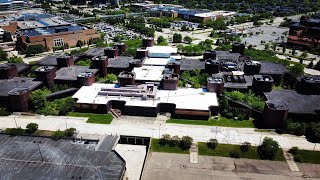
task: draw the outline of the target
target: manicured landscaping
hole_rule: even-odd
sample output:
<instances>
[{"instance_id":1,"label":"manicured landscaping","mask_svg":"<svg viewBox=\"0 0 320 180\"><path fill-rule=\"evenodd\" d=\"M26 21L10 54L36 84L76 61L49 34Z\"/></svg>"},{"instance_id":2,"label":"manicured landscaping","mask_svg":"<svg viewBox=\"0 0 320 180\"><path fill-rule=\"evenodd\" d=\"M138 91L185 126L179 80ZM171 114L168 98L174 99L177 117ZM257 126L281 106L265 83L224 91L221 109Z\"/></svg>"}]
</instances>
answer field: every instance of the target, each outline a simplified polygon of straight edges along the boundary
<instances>
[{"instance_id":1,"label":"manicured landscaping","mask_svg":"<svg viewBox=\"0 0 320 180\"><path fill-rule=\"evenodd\" d=\"M305 163L320 164L320 151L316 151L302 150L298 150L297 154L294 155L296 161L296 157L299 157L299 159L301 163Z\"/></svg>"},{"instance_id":2,"label":"manicured landscaping","mask_svg":"<svg viewBox=\"0 0 320 180\"><path fill-rule=\"evenodd\" d=\"M198 145L198 149L199 155L213 156L230 157L230 152L236 150L240 152L240 158L255 159L260 159L257 149L258 148L254 146L250 146L247 152L241 152L240 149L240 145L220 144L218 144L216 148L214 150L208 147L206 142L199 142ZM281 147L278 151L277 155L274 160L275 161L284 161L285 159L283 155L283 154Z\"/></svg>"},{"instance_id":3,"label":"manicured landscaping","mask_svg":"<svg viewBox=\"0 0 320 180\"><path fill-rule=\"evenodd\" d=\"M86 123L106 124L110 124L112 122L113 116L110 114L99 114L87 113L71 112L67 114L67 116L78 117L88 117L88 121L87 119Z\"/></svg>"},{"instance_id":4,"label":"manicured landscaping","mask_svg":"<svg viewBox=\"0 0 320 180\"><path fill-rule=\"evenodd\" d=\"M169 144L163 145L162 145L158 142L161 140L157 139L152 139L151 144L151 151L156 152L174 153L185 154L189 154L189 150L183 150L178 146L172 146L174 147L167 145Z\"/></svg>"},{"instance_id":5,"label":"manicured landscaping","mask_svg":"<svg viewBox=\"0 0 320 180\"><path fill-rule=\"evenodd\" d=\"M166 123L186 124L195 125L215 126L231 127L246 128L253 128L255 127L253 121L255 119L250 118L250 120L238 120L228 119L224 117L222 117L218 116L220 117L216 120L212 118L211 118L208 120L198 120L180 119L173 119L173 118L166 121Z\"/></svg>"}]
</instances>

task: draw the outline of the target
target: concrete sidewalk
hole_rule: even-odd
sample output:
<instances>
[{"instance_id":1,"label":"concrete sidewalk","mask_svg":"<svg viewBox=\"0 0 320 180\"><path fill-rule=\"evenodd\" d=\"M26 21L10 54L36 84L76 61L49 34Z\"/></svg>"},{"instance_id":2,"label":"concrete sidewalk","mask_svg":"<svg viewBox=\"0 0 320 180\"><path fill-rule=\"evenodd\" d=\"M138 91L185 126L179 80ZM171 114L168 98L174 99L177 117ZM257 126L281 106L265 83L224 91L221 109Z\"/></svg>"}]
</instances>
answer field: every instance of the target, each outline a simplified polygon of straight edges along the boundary
<instances>
[{"instance_id":1,"label":"concrete sidewalk","mask_svg":"<svg viewBox=\"0 0 320 180\"><path fill-rule=\"evenodd\" d=\"M308 142L305 138L291 135L279 135L281 134L255 132L253 128L233 128L210 126L183 125L181 124L166 124L164 119L160 118L122 116L122 117L109 125L101 124L94 124L86 123L86 118L71 117L59 116L61 117L53 116L21 116L9 115L11 116L0 117L0 129L19 127L25 128L27 124L32 122L38 124L40 129L54 131L58 129L63 130L71 127L76 128L79 133L84 134L100 135L109 134L140 136L146 136L155 138L159 138L164 134L183 136L191 136L195 142L205 142L212 138L216 138L220 143L229 144L240 144L246 141L250 142L253 146L257 146L262 142L264 137L270 137L279 142L280 146L285 149L289 149L295 145L301 149L313 150L314 149L320 151L320 144L315 145L314 143Z\"/></svg>"}]
</instances>

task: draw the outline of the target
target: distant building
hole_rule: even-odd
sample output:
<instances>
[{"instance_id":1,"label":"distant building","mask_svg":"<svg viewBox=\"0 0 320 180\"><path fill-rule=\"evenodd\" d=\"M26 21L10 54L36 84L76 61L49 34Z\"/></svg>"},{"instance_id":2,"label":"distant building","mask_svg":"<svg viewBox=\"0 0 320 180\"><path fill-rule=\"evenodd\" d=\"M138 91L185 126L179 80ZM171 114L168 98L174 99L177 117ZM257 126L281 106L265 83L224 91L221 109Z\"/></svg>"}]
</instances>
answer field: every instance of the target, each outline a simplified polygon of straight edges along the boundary
<instances>
[{"instance_id":1,"label":"distant building","mask_svg":"<svg viewBox=\"0 0 320 180\"><path fill-rule=\"evenodd\" d=\"M13 0L15 1L9 0L1 0L0 3L0 11L18 10L19 10L23 9L27 7L27 2L25 1L17 1Z\"/></svg>"},{"instance_id":2,"label":"distant building","mask_svg":"<svg viewBox=\"0 0 320 180\"><path fill-rule=\"evenodd\" d=\"M16 46L19 51L27 49L28 46L37 44L41 44L49 50L53 49L53 47L60 47L66 44L70 47L76 46L79 40L87 43L91 39L97 39L101 36L93 29L89 29L76 25L66 25L64 26L57 26L41 28L29 29L22 30L18 32Z\"/></svg>"},{"instance_id":3,"label":"distant building","mask_svg":"<svg viewBox=\"0 0 320 180\"><path fill-rule=\"evenodd\" d=\"M320 19L311 18L304 16L302 16L298 22L294 22L294 23L290 25L290 28L287 43L290 45L299 46L305 48L317 48L319 47L320 39Z\"/></svg>"}]
</instances>

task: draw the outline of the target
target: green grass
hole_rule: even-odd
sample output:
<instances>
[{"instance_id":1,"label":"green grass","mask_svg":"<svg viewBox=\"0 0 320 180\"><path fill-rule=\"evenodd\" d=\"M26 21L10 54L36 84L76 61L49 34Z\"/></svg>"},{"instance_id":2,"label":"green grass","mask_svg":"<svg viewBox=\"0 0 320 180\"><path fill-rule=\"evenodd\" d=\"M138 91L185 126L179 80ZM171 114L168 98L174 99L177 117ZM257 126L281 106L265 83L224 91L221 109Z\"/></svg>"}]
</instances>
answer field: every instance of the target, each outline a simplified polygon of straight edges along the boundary
<instances>
[{"instance_id":1,"label":"green grass","mask_svg":"<svg viewBox=\"0 0 320 180\"><path fill-rule=\"evenodd\" d=\"M230 119L224 118L226 117L220 117L220 115L218 120L214 120L213 118L209 118L209 120L198 120L180 119L173 119L173 118L166 121L166 123L186 124L195 125L215 126L231 127L248 128L253 128L255 127L253 121L253 119L247 120L237 121Z\"/></svg>"},{"instance_id":2,"label":"green grass","mask_svg":"<svg viewBox=\"0 0 320 180\"><path fill-rule=\"evenodd\" d=\"M176 146L172 147L168 145L165 145L163 146L159 144L159 139L152 139L151 144L151 151L154 152L159 152L172 153L185 154L189 154L189 150L183 150L179 147Z\"/></svg>"},{"instance_id":3,"label":"green grass","mask_svg":"<svg viewBox=\"0 0 320 180\"><path fill-rule=\"evenodd\" d=\"M316 151L302 150L298 150L298 154L293 156L295 156L300 155L301 159L301 162L304 163L320 164L320 151Z\"/></svg>"},{"instance_id":4,"label":"green grass","mask_svg":"<svg viewBox=\"0 0 320 180\"><path fill-rule=\"evenodd\" d=\"M241 152L240 149L240 145L220 144L219 143L215 150L211 149L207 147L207 143L203 142L199 142L198 145L198 149L199 155L214 156L226 157L230 157L230 151L236 149L240 151L240 158L255 159L260 159L257 151L257 147L253 146L251 146L247 152ZM282 149L280 148L274 161L284 161L285 159L283 155Z\"/></svg>"},{"instance_id":5,"label":"green grass","mask_svg":"<svg viewBox=\"0 0 320 180\"><path fill-rule=\"evenodd\" d=\"M110 114L99 114L87 113L71 112L66 116L79 117L88 117L88 121L87 119L86 123L106 124L110 124L112 122L113 116Z\"/></svg>"}]
</instances>

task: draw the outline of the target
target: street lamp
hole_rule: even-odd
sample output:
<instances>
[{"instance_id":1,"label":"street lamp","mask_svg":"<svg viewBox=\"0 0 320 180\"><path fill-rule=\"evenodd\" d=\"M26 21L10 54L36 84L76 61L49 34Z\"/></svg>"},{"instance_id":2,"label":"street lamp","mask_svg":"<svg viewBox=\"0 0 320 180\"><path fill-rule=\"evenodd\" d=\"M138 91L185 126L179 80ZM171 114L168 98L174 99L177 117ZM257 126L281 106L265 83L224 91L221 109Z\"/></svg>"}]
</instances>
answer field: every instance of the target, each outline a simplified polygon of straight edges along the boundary
<instances>
[{"instance_id":1,"label":"street lamp","mask_svg":"<svg viewBox=\"0 0 320 180\"><path fill-rule=\"evenodd\" d=\"M159 140L161 138L160 135L160 131L161 123L159 126Z\"/></svg>"},{"instance_id":2,"label":"street lamp","mask_svg":"<svg viewBox=\"0 0 320 180\"><path fill-rule=\"evenodd\" d=\"M14 118L15 123L16 127L17 128L18 128L16 120L17 115L15 115Z\"/></svg>"}]
</instances>

